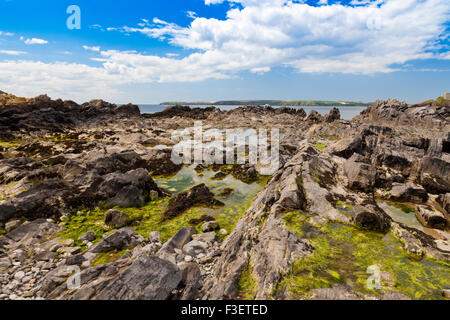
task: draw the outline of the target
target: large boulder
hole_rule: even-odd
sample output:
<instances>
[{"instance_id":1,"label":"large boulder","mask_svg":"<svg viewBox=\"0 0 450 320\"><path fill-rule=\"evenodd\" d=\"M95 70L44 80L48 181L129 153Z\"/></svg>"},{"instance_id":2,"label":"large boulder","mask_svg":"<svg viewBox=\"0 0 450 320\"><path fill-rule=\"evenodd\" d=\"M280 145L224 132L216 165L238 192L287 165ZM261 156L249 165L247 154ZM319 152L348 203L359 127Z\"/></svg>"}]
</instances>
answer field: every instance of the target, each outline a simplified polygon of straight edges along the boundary
<instances>
[{"instance_id":1,"label":"large boulder","mask_svg":"<svg viewBox=\"0 0 450 320\"><path fill-rule=\"evenodd\" d=\"M450 193L446 193L448 194L443 194L438 197L437 200L437 201L445 212L450 215Z\"/></svg>"},{"instance_id":2,"label":"large boulder","mask_svg":"<svg viewBox=\"0 0 450 320\"><path fill-rule=\"evenodd\" d=\"M107 203L110 207L117 206L125 208L130 207L138 207L144 205L146 196L153 190L156 191L162 195L162 193L156 184L148 174L147 170L141 168L139 169L133 170L126 173L117 172L108 174L103 177L103 182L98 186L97 195L101 198L106 199Z\"/></svg>"},{"instance_id":3,"label":"large boulder","mask_svg":"<svg viewBox=\"0 0 450 320\"><path fill-rule=\"evenodd\" d=\"M130 104L123 105L119 106L116 110L116 112L122 115L133 117L142 115L138 106L130 103Z\"/></svg>"},{"instance_id":4,"label":"large boulder","mask_svg":"<svg viewBox=\"0 0 450 320\"><path fill-rule=\"evenodd\" d=\"M305 119L305 121L306 121L314 123L322 122L323 120L323 116L321 114L314 110L313 109Z\"/></svg>"},{"instance_id":5,"label":"large boulder","mask_svg":"<svg viewBox=\"0 0 450 320\"><path fill-rule=\"evenodd\" d=\"M349 137L340 140L331 145L330 145L329 149L331 153L337 156L348 159L355 153L361 153L363 149L363 140L359 137Z\"/></svg>"},{"instance_id":6,"label":"large boulder","mask_svg":"<svg viewBox=\"0 0 450 320\"><path fill-rule=\"evenodd\" d=\"M387 231L390 227L390 219L388 215L384 213L381 209L374 205L367 204L363 205L357 205L353 207L351 211L352 221L356 224L364 228L371 230L383 232Z\"/></svg>"},{"instance_id":7,"label":"large boulder","mask_svg":"<svg viewBox=\"0 0 450 320\"><path fill-rule=\"evenodd\" d=\"M332 123L332 122L340 120L341 118L340 110L337 108L333 108L330 112L329 114L325 115L324 120L328 123Z\"/></svg>"},{"instance_id":8,"label":"large boulder","mask_svg":"<svg viewBox=\"0 0 450 320\"><path fill-rule=\"evenodd\" d=\"M447 222L447 221L443 213L434 210L429 206L418 206L416 212L416 216L419 221L426 227L431 228L444 230L446 228Z\"/></svg>"},{"instance_id":9,"label":"large boulder","mask_svg":"<svg viewBox=\"0 0 450 320\"><path fill-rule=\"evenodd\" d=\"M190 208L197 205L216 206L224 206L224 203L214 198L214 194L209 190L205 184L201 184L196 186L185 192L179 194L171 199L170 199L167 211L164 214L164 219L171 219L183 213Z\"/></svg>"},{"instance_id":10,"label":"large boulder","mask_svg":"<svg viewBox=\"0 0 450 320\"><path fill-rule=\"evenodd\" d=\"M390 199L392 200L404 202L425 203L428 199L428 194L426 190L419 186L410 183L402 184L398 183L394 183L392 188L390 192Z\"/></svg>"},{"instance_id":11,"label":"large boulder","mask_svg":"<svg viewBox=\"0 0 450 320\"><path fill-rule=\"evenodd\" d=\"M348 180L348 187L353 190L367 192L371 192L375 184L376 173L376 169L370 164L365 163L361 162L357 162L360 157L356 154L344 163L344 172Z\"/></svg>"},{"instance_id":12,"label":"large boulder","mask_svg":"<svg viewBox=\"0 0 450 320\"><path fill-rule=\"evenodd\" d=\"M94 253L98 253L107 252L115 250L119 251L136 246L145 240L144 238L134 230L131 228L124 228L115 232L91 248L88 252Z\"/></svg>"},{"instance_id":13,"label":"large boulder","mask_svg":"<svg viewBox=\"0 0 450 320\"><path fill-rule=\"evenodd\" d=\"M164 300L168 299L172 291L178 287L182 279L182 274L179 268L175 265L168 261L155 257L142 256L120 275L115 278L98 293L94 300Z\"/></svg>"},{"instance_id":14,"label":"large boulder","mask_svg":"<svg viewBox=\"0 0 450 320\"><path fill-rule=\"evenodd\" d=\"M450 192L450 162L444 160L444 159L432 157L424 157L422 164L422 169L420 179L421 183L428 192L433 194L446 193Z\"/></svg>"},{"instance_id":15,"label":"large boulder","mask_svg":"<svg viewBox=\"0 0 450 320\"><path fill-rule=\"evenodd\" d=\"M129 219L129 216L125 213L121 211L113 209L110 209L105 215L105 224L111 227L116 228L120 228L124 226L128 223Z\"/></svg>"}]
</instances>

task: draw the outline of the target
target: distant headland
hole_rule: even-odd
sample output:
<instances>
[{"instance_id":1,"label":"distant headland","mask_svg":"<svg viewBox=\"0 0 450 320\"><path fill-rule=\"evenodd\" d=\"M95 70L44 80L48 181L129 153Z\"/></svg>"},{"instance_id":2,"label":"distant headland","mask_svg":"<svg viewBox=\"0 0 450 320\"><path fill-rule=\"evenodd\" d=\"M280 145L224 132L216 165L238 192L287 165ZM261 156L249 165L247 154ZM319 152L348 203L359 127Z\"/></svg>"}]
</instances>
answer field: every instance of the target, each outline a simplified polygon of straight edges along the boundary
<instances>
[{"instance_id":1,"label":"distant headland","mask_svg":"<svg viewBox=\"0 0 450 320\"><path fill-rule=\"evenodd\" d=\"M250 105L254 106L261 105L284 106L369 106L374 103L355 102L339 101L331 101L297 100L228 100L226 101L204 102L188 102L174 101L162 102L161 105L213 105L217 106L224 105Z\"/></svg>"}]
</instances>

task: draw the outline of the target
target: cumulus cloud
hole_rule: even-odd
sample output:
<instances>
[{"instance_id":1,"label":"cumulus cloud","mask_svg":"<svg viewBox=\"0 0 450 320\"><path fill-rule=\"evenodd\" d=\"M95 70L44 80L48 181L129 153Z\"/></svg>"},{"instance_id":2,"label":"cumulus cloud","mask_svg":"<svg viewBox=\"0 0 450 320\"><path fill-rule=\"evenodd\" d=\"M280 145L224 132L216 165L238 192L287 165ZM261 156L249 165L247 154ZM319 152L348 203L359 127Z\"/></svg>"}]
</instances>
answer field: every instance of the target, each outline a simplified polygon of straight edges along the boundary
<instances>
[{"instance_id":1,"label":"cumulus cloud","mask_svg":"<svg viewBox=\"0 0 450 320\"><path fill-rule=\"evenodd\" d=\"M397 70L408 61L420 59L449 59L448 51L443 52L440 43L446 36L446 24L449 20L450 4L449 0L352 0L352 5L344 5L338 2L318 0L319 6L311 6L302 1L268 0L229 0L231 5L224 20L206 18L191 14L193 20L187 28L155 17L151 20L141 19L136 26L109 27L104 29L128 34L139 33L194 52L183 57L169 54L163 57L130 51L103 50L99 47L83 47L98 54L93 60L102 64L98 67L61 63L47 64L25 61L0 63L0 73L21 74L16 78L24 81L42 73L48 77L49 90L54 86L56 91L63 93L76 87L79 93L101 92L118 93L114 88L120 84L159 82L180 82L230 78L243 71L263 74L278 66L286 66L303 73L320 73L324 72L362 74L386 73ZM224 0L205 0L205 5L212 5L224 2ZM27 68L38 71L28 74ZM18 86L23 82L16 81Z\"/></svg>"},{"instance_id":2,"label":"cumulus cloud","mask_svg":"<svg viewBox=\"0 0 450 320\"><path fill-rule=\"evenodd\" d=\"M36 38L32 38L30 39L26 39L24 42L25 44L30 45L37 44L41 45L46 44L49 42L43 39Z\"/></svg>"},{"instance_id":3,"label":"cumulus cloud","mask_svg":"<svg viewBox=\"0 0 450 320\"><path fill-rule=\"evenodd\" d=\"M203 57L198 60L220 57L225 59L217 61L216 70L222 72L237 72L243 70L266 70L281 65L291 66L302 72L331 72L361 74L371 74L381 72L390 72L396 70L392 65L402 64L410 60L437 57L433 52L431 45L445 33L445 24L449 19L450 3L446 0L352 0L353 6L334 4L327 5L328 1L319 1L320 6L312 6L299 2L279 0L231 0L242 5L242 9L229 9L226 20L210 19L197 17L188 28L182 28L175 24L155 19L152 24L136 28L122 27L127 33L138 32L153 38L164 39L168 38L170 43L184 48L198 50ZM210 5L225 2L221 0L205 0L205 4Z\"/></svg>"}]
</instances>

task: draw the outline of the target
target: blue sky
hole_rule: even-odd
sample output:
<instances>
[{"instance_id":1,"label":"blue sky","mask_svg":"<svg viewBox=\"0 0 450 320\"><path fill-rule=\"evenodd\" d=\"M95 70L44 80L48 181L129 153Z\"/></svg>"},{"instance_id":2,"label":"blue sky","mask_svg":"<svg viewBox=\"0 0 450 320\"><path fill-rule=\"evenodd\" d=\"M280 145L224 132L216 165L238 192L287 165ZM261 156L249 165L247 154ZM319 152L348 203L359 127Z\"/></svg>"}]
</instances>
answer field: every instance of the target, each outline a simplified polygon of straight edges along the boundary
<instances>
[{"instance_id":1,"label":"blue sky","mask_svg":"<svg viewBox=\"0 0 450 320\"><path fill-rule=\"evenodd\" d=\"M370 101L380 98L396 98L410 102L417 102L436 97L450 90L449 18L450 4L449 0L349 0L341 1L323 0L301 1L269 0L160 0L142 1L66 0L50 1L0 0L0 90L23 96L34 96L45 92L54 98L72 99L78 102L99 98L118 103L157 103L168 100L209 101L228 99L302 99ZM69 30L65 24L69 16L66 12L69 5L77 5L81 10L81 30Z\"/></svg>"}]
</instances>

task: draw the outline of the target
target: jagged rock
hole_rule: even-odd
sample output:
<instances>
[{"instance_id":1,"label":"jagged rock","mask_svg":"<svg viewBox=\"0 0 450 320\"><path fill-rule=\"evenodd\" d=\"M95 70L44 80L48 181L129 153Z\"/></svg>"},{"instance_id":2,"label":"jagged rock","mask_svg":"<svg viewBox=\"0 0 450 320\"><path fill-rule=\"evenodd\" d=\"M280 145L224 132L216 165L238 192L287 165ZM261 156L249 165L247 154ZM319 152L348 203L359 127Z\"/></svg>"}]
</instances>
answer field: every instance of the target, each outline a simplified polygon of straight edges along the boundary
<instances>
[{"instance_id":1,"label":"jagged rock","mask_svg":"<svg viewBox=\"0 0 450 320\"><path fill-rule=\"evenodd\" d=\"M50 261L55 259L56 257L55 253L54 253L50 251L43 251L36 254L33 259L36 261Z\"/></svg>"},{"instance_id":2,"label":"jagged rock","mask_svg":"<svg viewBox=\"0 0 450 320\"><path fill-rule=\"evenodd\" d=\"M330 111L331 112L324 117L325 122L330 123L340 120L341 118L340 110L336 108L334 108Z\"/></svg>"},{"instance_id":3,"label":"jagged rock","mask_svg":"<svg viewBox=\"0 0 450 320\"><path fill-rule=\"evenodd\" d=\"M209 233L196 234L192 235L192 238L195 240L209 244L213 244L217 239L217 236L215 232L207 232Z\"/></svg>"},{"instance_id":4,"label":"jagged rock","mask_svg":"<svg viewBox=\"0 0 450 320\"><path fill-rule=\"evenodd\" d=\"M224 206L224 203L214 198L214 194L207 188L205 184L200 185L196 186L185 192L183 192L174 197L170 199L167 211L164 214L164 219L171 219L183 213L190 208L197 205L216 206Z\"/></svg>"},{"instance_id":5,"label":"jagged rock","mask_svg":"<svg viewBox=\"0 0 450 320\"><path fill-rule=\"evenodd\" d=\"M422 259L423 255L425 254L424 249L420 240L415 237L411 232L407 230L403 227L396 223L392 223L392 231L396 236L403 244L405 251L409 254L418 259Z\"/></svg>"},{"instance_id":6,"label":"jagged rock","mask_svg":"<svg viewBox=\"0 0 450 320\"><path fill-rule=\"evenodd\" d=\"M125 213L121 211L113 209L110 209L105 215L105 224L111 227L115 228L119 228L123 227L127 224L129 220L129 216Z\"/></svg>"},{"instance_id":7,"label":"jagged rock","mask_svg":"<svg viewBox=\"0 0 450 320\"><path fill-rule=\"evenodd\" d=\"M174 289L176 289L182 279L182 273L177 266L167 261L154 257L149 257L143 256L136 261L126 270L107 285L96 295L95 300L166 300Z\"/></svg>"},{"instance_id":8,"label":"jagged rock","mask_svg":"<svg viewBox=\"0 0 450 320\"><path fill-rule=\"evenodd\" d=\"M96 238L94 231L89 231L84 234L85 235L80 236L78 240L81 241L87 241L91 242L95 240Z\"/></svg>"},{"instance_id":9,"label":"jagged rock","mask_svg":"<svg viewBox=\"0 0 450 320\"><path fill-rule=\"evenodd\" d=\"M352 221L356 224L362 227L372 230L384 232L388 230L390 226L390 218L379 208L377 206L366 204L365 206L357 205L352 208L351 213L352 217Z\"/></svg>"},{"instance_id":10,"label":"jagged rock","mask_svg":"<svg viewBox=\"0 0 450 320\"><path fill-rule=\"evenodd\" d=\"M353 190L368 192L372 191L375 184L376 170L372 165L361 162L357 162L360 157L355 155L345 162L344 168L344 172L348 180L348 187Z\"/></svg>"},{"instance_id":11,"label":"jagged rock","mask_svg":"<svg viewBox=\"0 0 450 320\"><path fill-rule=\"evenodd\" d=\"M182 277L181 284L184 288L182 294L179 298L181 300L194 300L201 285L201 271L199 267L196 263L186 263L180 266L180 268L182 273Z\"/></svg>"},{"instance_id":12,"label":"jagged rock","mask_svg":"<svg viewBox=\"0 0 450 320\"><path fill-rule=\"evenodd\" d=\"M141 243L145 239L131 228L124 228L115 232L111 235L107 237L96 245L89 249L89 252L96 253L109 252L107 251L117 250L119 251L128 248L133 247Z\"/></svg>"},{"instance_id":13,"label":"jagged rock","mask_svg":"<svg viewBox=\"0 0 450 320\"><path fill-rule=\"evenodd\" d=\"M15 229L21 225L21 221L19 220L14 220L7 222L5 225L5 230L7 233Z\"/></svg>"},{"instance_id":14,"label":"jagged rock","mask_svg":"<svg viewBox=\"0 0 450 320\"><path fill-rule=\"evenodd\" d=\"M77 254L79 255L73 255L66 258L66 265L72 266L76 265L80 266L86 259L82 254Z\"/></svg>"},{"instance_id":15,"label":"jagged rock","mask_svg":"<svg viewBox=\"0 0 450 320\"><path fill-rule=\"evenodd\" d=\"M433 210L434 209L428 206L417 206L416 215L417 219L426 227L443 230L446 228L447 222L445 217L441 212Z\"/></svg>"},{"instance_id":16,"label":"jagged rock","mask_svg":"<svg viewBox=\"0 0 450 320\"><path fill-rule=\"evenodd\" d=\"M350 138L345 138L340 140L329 146L329 149L331 153L340 157L348 159L355 153L361 153L363 148L363 140L359 137L348 137Z\"/></svg>"},{"instance_id":17,"label":"jagged rock","mask_svg":"<svg viewBox=\"0 0 450 320\"><path fill-rule=\"evenodd\" d=\"M208 246L206 243L196 240L194 240L190 242L183 246L183 252L193 257L197 257L198 255L202 253L205 254L208 248Z\"/></svg>"},{"instance_id":18,"label":"jagged rock","mask_svg":"<svg viewBox=\"0 0 450 320\"><path fill-rule=\"evenodd\" d=\"M118 172L109 174L104 177L104 181L101 183L96 192L103 198L107 199L108 205L112 207L117 206L126 208L129 207L137 207L141 206L145 203L144 199L144 195L149 194L150 190L154 190L158 192L161 192L148 173L145 169L140 168L135 170L130 171L124 174Z\"/></svg>"},{"instance_id":19,"label":"jagged rock","mask_svg":"<svg viewBox=\"0 0 450 320\"><path fill-rule=\"evenodd\" d=\"M195 228L191 227L184 227L179 230L171 239L164 244L157 254L160 258L176 263L175 256L175 249L182 250L183 246L192 240L192 237L195 232Z\"/></svg>"},{"instance_id":20,"label":"jagged rock","mask_svg":"<svg viewBox=\"0 0 450 320\"><path fill-rule=\"evenodd\" d=\"M450 215L450 193L446 193L448 194L443 194L438 197L437 200L437 201L444 210Z\"/></svg>"},{"instance_id":21,"label":"jagged rock","mask_svg":"<svg viewBox=\"0 0 450 320\"><path fill-rule=\"evenodd\" d=\"M306 118L305 121L316 123L324 121L323 120L323 116L318 113L317 111L313 110L312 110Z\"/></svg>"},{"instance_id":22,"label":"jagged rock","mask_svg":"<svg viewBox=\"0 0 450 320\"><path fill-rule=\"evenodd\" d=\"M450 192L450 162L443 160L445 159L438 158L424 157L422 164L422 169L420 179L421 183L426 190L430 193L438 194L441 193L446 193Z\"/></svg>"},{"instance_id":23,"label":"jagged rock","mask_svg":"<svg viewBox=\"0 0 450 320\"><path fill-rule=\"evenodd\" d=\"M390 199L397 201L406 202L423 203L428 200L428 194L425 189L424 189L419 186L414 185L410 183L404 184L394 183L392 188L390 192Z\"/></svg>"},{"instance_id":24,"label":"jagged rock","mask_svg":"<svg viewBox=\"0 0 450 320\"><path fill-rule=\"evenodd\" d=\"M127 116L140 116L141 114L139 107L130 103L130 104L123 105L117 108L116 111L118 113Z\"/></svg>"}]
</instances>

